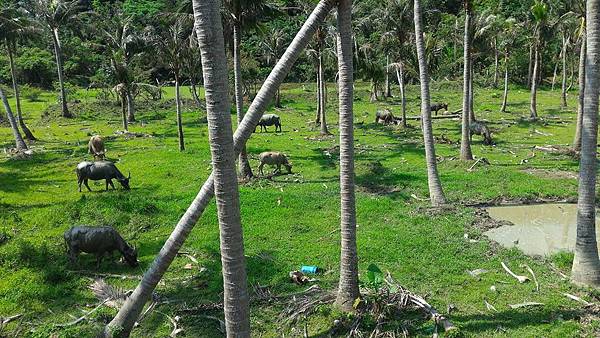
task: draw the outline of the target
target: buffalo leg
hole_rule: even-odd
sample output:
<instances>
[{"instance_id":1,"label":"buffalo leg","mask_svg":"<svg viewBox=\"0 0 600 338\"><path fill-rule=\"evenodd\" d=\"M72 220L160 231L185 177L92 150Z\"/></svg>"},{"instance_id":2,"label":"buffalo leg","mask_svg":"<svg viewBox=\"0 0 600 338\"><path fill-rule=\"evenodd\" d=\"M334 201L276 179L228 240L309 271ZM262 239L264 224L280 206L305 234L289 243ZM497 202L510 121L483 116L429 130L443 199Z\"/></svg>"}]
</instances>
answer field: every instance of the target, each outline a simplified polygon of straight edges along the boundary
<instances>
[{"instance_id":1,"label":"buffalo leg","mask_svg":"<svg viewBox=\"0 0 600 338\"><path fill-rule=\"evenodd\" d=\"M91 192L92 191L88 184L88 179L84 179L84 183L88 190L89 191Z\"/></svg>"},{"instance_id":2,"label":"buffalo leg","mask_svg":"<svg viewBox=\"0 0 600 338\"><path fill-rule=\"evenodd\" d=\"M264 163L261 163L258 168L258 170L261 176L264 176L263 169Z\"/></svg>"},{"instance_id":3,"label":"buffalo leg","mask_svg":"<svg viewBox=\"0 0 600 338\"><path fill-rule=\"evenodd\" d=\"M110 179L109 178L108 182L114 191L116 189L114 185L112 180Z\"/></svg>"}]
</instances>

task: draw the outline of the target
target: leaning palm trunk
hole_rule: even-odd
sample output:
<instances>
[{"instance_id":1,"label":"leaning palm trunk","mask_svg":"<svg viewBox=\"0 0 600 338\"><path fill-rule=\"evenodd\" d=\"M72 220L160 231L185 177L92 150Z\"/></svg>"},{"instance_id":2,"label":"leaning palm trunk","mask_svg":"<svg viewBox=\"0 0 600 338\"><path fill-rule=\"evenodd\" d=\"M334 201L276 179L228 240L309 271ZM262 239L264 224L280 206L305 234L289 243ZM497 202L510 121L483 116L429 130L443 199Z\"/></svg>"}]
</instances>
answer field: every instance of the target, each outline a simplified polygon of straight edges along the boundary
<instances>
[{"instance_id":1,"label":"leaning palm trunk","mask_svg":"<svg viewBox=\"0 0 600 338\"><path fill-rule=\"evenodd\" d=\"M504 54L505 58L504 81L504 88L503 99L501 108L501 112L506 112L507 104L508 93L509 77L509 70L508 66L509 56L508 49L505 49L505 53Z\"/></svg>"},{"instance_id":2,"label":"leaning palm trunk","mask_svg":"<svg viewBox=\"0 0 600 338\"><path fill-rule=\"evenodd\" d=\"M426 161L427 167L429 189L431 202L433 206L438 206L446 203L446 201L438 174L433 137L430 107L429 78L428 73L422 27L421 24L421 15L420 0L414 0L414 11L415 37L419 64L421 88L421 104L422 122Z\"/></svg>"},{"instance_id":3,"label":"leaning palm trunk","mask_svg":"<svg viewBox=\"0 0 600 338\"><path fill-rule=\"evenodd\" d=\"M223 301L226 333L227 337L250 337L249 300L244 253L243 233L241 223L239 193L235 163L235 152L231 126L227 63L220 12L220 0L192 0L196 30L200 48L205 88L209 136L213 167L214 191L216 202L220 233L220 248L224 288Z\"/></svg>"},{"instance_id":4,"label":"leaning palm trunk","mask_svg":"<svg viewBox=\"0 0 600 338\"><path fill-rule=\"evenodd\" d=\"M551 83L551 91L554 91L556 82L557 74L558 70L559 62L557 61L554 68L553 75ZM558 57L560 58L562 54L562 49Z\"/></svg>"},{"instance_id":5,"label":"leaning palm trunk","mask_svg":"<svg viewBox=\"0 0 600 338\"><path fill-rule=\"evenodd\" d=\"M580 47L579 70L579 84L578 105L576 127L574 140L573 145L573 150L578 152L581 148L581 133L583 114L584 105L585 89L585 74L586 52L586 36L585 31L582 36L581 49Z\"/></svg>"},{"instance_id":6,"label":"leaning palm trunk","mask_svg":"<svg viewBox=\"0 0 600 338\"><path fill-rule=\"evenodd\" d=\"M330 134L327 127L326 118L326 98L325 100L326 92L326 87L324 74L323 63L323 57L321 52L319 55L319 76L320 80L319 84L320 88L320 113L321 113L320 120L320 131L321 135L328 135Z\"/></svg>"},{"instance_id":7,"label":"leaning palm trunk","mask_svg":"<svg viewBox=\"0 0 600 338\"><path fill-rule=\"evenodd\" d=\"M64 84L64 77L63 66L62 53L60 41L59 37L58 28L53 28L52 33L56 61L60 88L61 98L62 116L66 118L70 118L74 116L69 112L67 104L67 96Z\"/></svg>"},{"instance_id":8,"label":"leaning palm trunk","mask_svg":"<svg viewBox=\"0 0 600 338\"><path fill-rule=\"evenodd\" d=\"M561 96L561 107L566 109L567 105L567 73L566 75L567 69L567 58L566 56L567 52L568 38L563 37L562 60L562 73Z\"/></svg>"},{"instance_id":9,"label":"leaning palm trunk","mask_svg":"<svg viewBox=\"0 0 600 338\"><path fill-rule=\"evenodd\" d=\"M538 76L539 66L538 61L539 63L539 53L536 45L534 53L534 62L532 79L531 84L530 107L530 115L531 119L537 119L538 115L537 114L537 93L538 81L536 80Z\"/></svg>"},{"instance_id":10,"label":"leaning palm trunk","mask_svg":"<svg viewBox=\"0 0 600 338\"><path fill-rule=\"evenodd\" d=\"M358 284L358 262L356 238L356 209L355 205L354 168L353 97L353 71L351 11L352 7L352 0L339 0L337 17L339 35L337 39L339 82L339 114L340 160L341 229L341 242L340 275L336 304L345 311L353 311L354 301L360 296Z\"/></svg>"},{"instance_id":11,"label":"leaning palm trunk","mask_svg":"<svg viewBox=\"0 0 600 338\"><path fill-rule=\"evenodd\" d=\"M397 68L396 66L396 73L398 81L400 92L401 97L402 115L402 123L403 127L407 127L406 114L406 103L405 96L404 77L404 73L403 64L400 60Z\"/></svg>"},{"instance_id":12,"label":"leaning palm trunk","mask_svg":"<svg viewBox=\"0 0 600 338\"><path fill-rule=\"evenodd\" d=\"M241 31L241 25L237 17L234 24L233 37L234 48L233 53L235 92L237 117L238 125L242 121L244 116L243 103L243 89L240 53ZM244 146L240 153L238 158L239 174L242 179L249 179L253 177L252 171L247 154L246 147Z\"/></svg>"},{"instance_id":13,"label":"leaning palm trunk","mask_svg":"<svg viewBox=\"0 0 600 338\"><path fill-rule=\"evenodd\" d=\"M600 90L600 0L587 0L586 28L587 42L585 64L585 93L582 129L582 140L579 179L577 226L577 232L571 280L577 284L596 287L600 286L600 263L597 244L595 224L596 206L596 193L595 189L597 170L597 144L598 122L598 99Z\"/></svg>"},{"instance_id":14,"label":"leaning palm trunk","mask_svg":"<svg viewBox=\"0 0 600 338\"><path fill-rule=\"evenodd\" d=\"M18 128L17 123L15 119L5 94L0 86L0 98L4 106L6 112L7 118L9 122L15 139L16 149L22 151L27 150L28 148L21 135Z\"/></svg>"},{"instance_id":15,"label":"leaning palm trunk","mask_svg":"<svg viewBox=\"0 0 600 338\"><path fill-rule=\"evenodd\" d=\"M129 334L134 324L153 291L173 260L194 226L214 195L213 184L214 184L212 173L208 178L191 204L182 217L136 288L115 317L107 326L105 332L109 335L118 329L120 336L125 336ZM321 0L300 30L284 54L273 69L254 99L234 135L234 142L236 153L240 151L252 134L262 115L272 101L279 86L283 81L315 32L318 26L322 23L334 4L336 0Z\"/></svg>"},{"instance_id":16,"label":"leaning palm trunk","mask_svg":"<svg viewBox=\"0 0 600 338\"><path fill-rule=\"evenodd\" d=\"M470 123L471 115L470 110L471 80L472 82L470 67L471 62L469 33L471 17L471 12L468 1L465 1L465 17L464 40L464 56L463 60L464 65L463 74L463 103L461 137L461 143L460 156L461 160L466 161L473 160L473 157L470 144Z\"/></svg>"},{"instance_id":17,"label":"leaning palm trunk","mask_svg":"<svg viewBox=\"0 0 600 338\"><path fill-rule=\"evenodd\" d=\"M184 137L182 125L181 99L180 98L180 85L179 76L176 71L175 78L175 86L176 114L177 120L178 136L179 150L184 152L185 148Z\"/></svg>"},{"instance_id":18,"label":"leaning palm trunk","mask_svg":"<svg viewBox=\"0 0 600 338\"><path fill-rule=\"evenodd\" d=\"M12 80L12 84L16 102L17 121L20 127L23 132L26 139L32 141L37 140L25 123L22 114L21 106L20 101L20 95L17 76L15 67L14 62L13 51L13 47L6 39L6 44L8 52L10 68Z\"/></svg>"}]
</instances>

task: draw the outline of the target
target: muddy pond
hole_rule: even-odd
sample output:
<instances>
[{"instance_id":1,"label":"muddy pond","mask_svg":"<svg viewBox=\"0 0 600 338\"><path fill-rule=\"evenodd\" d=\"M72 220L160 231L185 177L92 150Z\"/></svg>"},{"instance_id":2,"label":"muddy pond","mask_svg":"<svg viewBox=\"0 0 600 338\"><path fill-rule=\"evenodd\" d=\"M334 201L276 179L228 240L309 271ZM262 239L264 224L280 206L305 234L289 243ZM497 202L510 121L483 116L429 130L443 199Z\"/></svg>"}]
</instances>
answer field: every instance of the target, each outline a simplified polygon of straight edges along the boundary
<instances>
[{"instance_id":1,"label":"muddy pond","mask_svg":"<svg viewBox=\"0 0 600 338\"><path fill-rule=\"evenodd\" d=\"M507 225L484 232L487 237L505 247L516 247L529 255L547 255L562 251L573 251L575 243L576 231L577 204L551 204L526 205L491 207L486 209L493 219L510 222L515 225ZM597 216L596 221L597 238L600 238L600 223Z\"/></svg>"}]
</instances>

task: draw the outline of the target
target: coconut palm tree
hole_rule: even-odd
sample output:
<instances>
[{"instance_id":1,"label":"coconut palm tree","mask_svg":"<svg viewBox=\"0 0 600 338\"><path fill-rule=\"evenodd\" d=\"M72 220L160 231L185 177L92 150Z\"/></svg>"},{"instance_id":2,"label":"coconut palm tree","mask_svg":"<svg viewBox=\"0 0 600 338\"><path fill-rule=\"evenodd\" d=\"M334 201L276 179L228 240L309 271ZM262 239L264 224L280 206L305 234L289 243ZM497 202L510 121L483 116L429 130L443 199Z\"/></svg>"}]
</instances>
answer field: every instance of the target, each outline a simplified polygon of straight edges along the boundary
<instances>
[{"instance_id":1,"label":"coconut palm tree","mask_svg":"<svg viewBox=\"0 0 600 338\"><path fill-rule=\"evenodd\" d=\"M122 11L117 11L107 21L102 29L103 39L108 51L111 64L112 75L118 85L122 86L123 91L122 95L127 104L127 119L130 123L135 121L134 91L138 90L138 84L135 83L135 75L133 71L133 63L135 59L140 56L146 42L143 38L141 33L136 29L133 23L133 17L127 16Z\"/></svg>"},{"instance_id":2,"label":"coconut palm tree","mask_svg":"<svg viewBox=\"0 0 600 338\"><path fill-rule=\"evenodd\" d=\"M181 151L185 150L184 134L183 134L180 90L181 78L184 60L192 55L188 54L189 40L193 27L193 20L187 15L176 15L171 19L172 21L167 28L160 33L154 35L152 39L159 52L173 74L175 79L175 90L176 110L179 150Z\"/></svg>"},{"instance_id":3,"label":"coconut palm tree","mask_svg":"<svg viewBox=\"0 0 600 338\"><path fill-rule=\"evenodd\" d=\"M356 215L354 181L354 156L353 109L353 78L352 25L351 18L352 0L339 0L337 17L338 25L338 35L337 42L339 78L339 109L340 165L341 225L341 243L340 276L336 304L345 311L352 311L355 300L360 296L358 284L358 262L356 238Z\"/></svg>"},{"instance_id":4,"label":"coconut palm tree","mask_svg":"<svg viewBox=\"0 0 600 338\"><path fill-rule=\"evenodd\" d=\"M471 106L470 101L472 81L471 75L471 57L470 34L472 15L472 6L469 0L464 0L465 17L464 40L464 55L463 96L462 122L460 158L464 161L473 160L473 157L470 144L470 128L469 128L471 116Z\"/></svg>"},{"instance_id":5,"label":"coconut palm tree","mask_svg":"<svg viewBox=\"0 0 600 338\"><path fill-rule=\"evenodd\" d=\"M531 8L531 13L533 14L535 26L533 32L533 68L531 84L530 113L532 119L537 119L538 116L537 111L537 96L538 80L540 69L540 52L542 31L545 27L548 17L548 5L542 0L536 0L536 3Z\"/></svg>"},{"instance_id":6,"label":"coconut palm tree","mask_svg":"<svg viewBox=\"0 0 600 338\"><path fill-rule=\"evenodd\" d=\"M585 93L582 129L582 139L580 163L577 223L577 232L571 280L577 284L596 287L600 286L600 262L597 243L595 226L596 206L596 193L597 157L598 109L600 89L600 0L587 0L586 15L586 34L587 40L585 64Z\"/></svg>"},{"instance_id":7,"label":"coconut palm tree","mask_svg":"<svg viewBox=\"0 0 600 338\"><path fill-rule=\"evenodd\" d=\"M515 41L516 37L516 29L519 27L514 23L516 22L514 18L508 18L503 21L500 36L500 47L503 51L504 57L504 89L501 110L501 112L506 112L508 96L509 74L509 58L510 54L509 51L512 47Z\"/></svg>"},{"instance_id":8,"label":"coconut palm tree","mask_svg":"<svg viewBox=\"0 0 600 338\"><path fill-rule=\"evenodd\" d=\"M575 135L573 143L573 151L581 151L581 131L583 116L585 92L585 86L586 52L586 40L585 25L581 36L579 64L579 75L578 73L579 81L579 89L578 100L577 119L576 126Z\"/></svg>"},{"instance_id":9,"label":"coconut palm tree","mask_svg":"<svg viewBox=\"0 0 600 338\"><path fill-rule=\"evenodd\" d=\"M275 28L271 28L271 30L267 31L262 41L263 53L264 57L268 65L274 65L278 63L281 53L285 46L285 35L284 31ZM279 87L275 96L275 107L281 108L281 97Z\"/></svg>"},{"instance_id":10,"label":"coconut palm tree","mask_svg":"<svg viewBox=\"0 0 600 338\"><path fill-rule=\"evenodd\" d=\"M433 206L438 206L446 203L446 201L442 188L438 173L435 152L432 128L430 105L429 78L426 60L425 49L421 19L422 15L421 9L420 0L414 0L414 14L415 36L417 53L419 66L421 93L421 104L422 124L427 168L429 189L431 202Z\"/></svg>"},{"instance_id":11,"label":"coconut palm tree","mask_svg":"<svg viewBox=\"0 0 600 338\"><path fill-rule=\"evenodd\" d=\"M36 33L36 29L22 13L15 8L8 6L0 10L0 41L3 41L7 51L12 81L13 90L15 95L17 118L17 122L26 138L31 141L36 140L36 138L27 126L23 118L20 100L20 94L16 67L14 63L14 56L16 53L18 40L31 36Z\"/></svg>"},{"instance_id":12,"label":"coconut palm tree","mask_svg":"<svg viewBox=\"0 0 600 338\"><path fill-rule=\"evenodd\" d=\"M138 285L113 319L105 328L105 336L127 336L131 331L145 304L150 298L154 289L164 274L205 209L214 195L214 176L211 174L202 187L190 206L180 220ZM238 154L252 134L262 115L272 101L279 87L314 34L317 26L322 23L335 4L337 0L321 0L277 63L263 84L234 135L234 147Z\"/></svg>"},{"instance_id":13,"label":"coconut palm tree","mask_svg":"<svg viewBox=\"0 0 600 338\"><path fill-rule=\"evenodd\" d=\"M249 302L240 211L239 192L235 163L235 153L231 125L227 62L220 11L219 0L193 0L193 4L196 30L202 57L210 145L213 167L214 193L216 198L220 232L220 243L224 290L224 305L226 333L228 337L250 337Z\"/></svg>"},{"instance_id":14,"label":"coconut palm tree","mask_svg":"<svg viewBox=\"0 0 600 338\"><path fill-rule=\"evenodd\" d=\"M27 145L23 139L19 130L17 124L6 96L2 88L0 86L0 100L2 100L7 117L11 127L11 129L15 138L16 150L23 151L28 149Z\"/></svg>"},{"instance_id":15,"label":"coconut palm tree","mask_svg":"<svg viewBox=\"0 0 600 338\"><path fill-rule=\"evenodd\" d=\"M67 104L67 94L65 88L65 83L63 67L64 63L59 31L63 26L76 20L81 14L84 8L82 1L76 0L34 0L27 2L31 6L28 10L33 17L44 27L51 33L55 54L60 88L62 116L66 118L70 118L74 116L69 112Z\"/></svg>"}]
</instances>

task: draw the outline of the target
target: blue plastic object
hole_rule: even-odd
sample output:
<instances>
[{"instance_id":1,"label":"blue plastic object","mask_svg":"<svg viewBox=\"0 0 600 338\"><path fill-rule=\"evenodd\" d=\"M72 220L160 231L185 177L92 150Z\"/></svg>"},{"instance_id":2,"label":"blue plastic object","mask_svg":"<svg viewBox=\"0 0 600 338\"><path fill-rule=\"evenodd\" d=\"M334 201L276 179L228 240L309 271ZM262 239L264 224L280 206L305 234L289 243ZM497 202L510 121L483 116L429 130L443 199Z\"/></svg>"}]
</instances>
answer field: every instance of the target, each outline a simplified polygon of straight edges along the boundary
<instances>
[{"instance_id":1,"label":"blue plastic object","mask_svg":"<svg viewBox=\"0 0 600 338\"><path fill-rule=\"evenodd\" d=\"M317 266L302 266L301 268L301 272L305 274L314 274L318 273L319 269Z\"/></svg>"}]
</instances>

